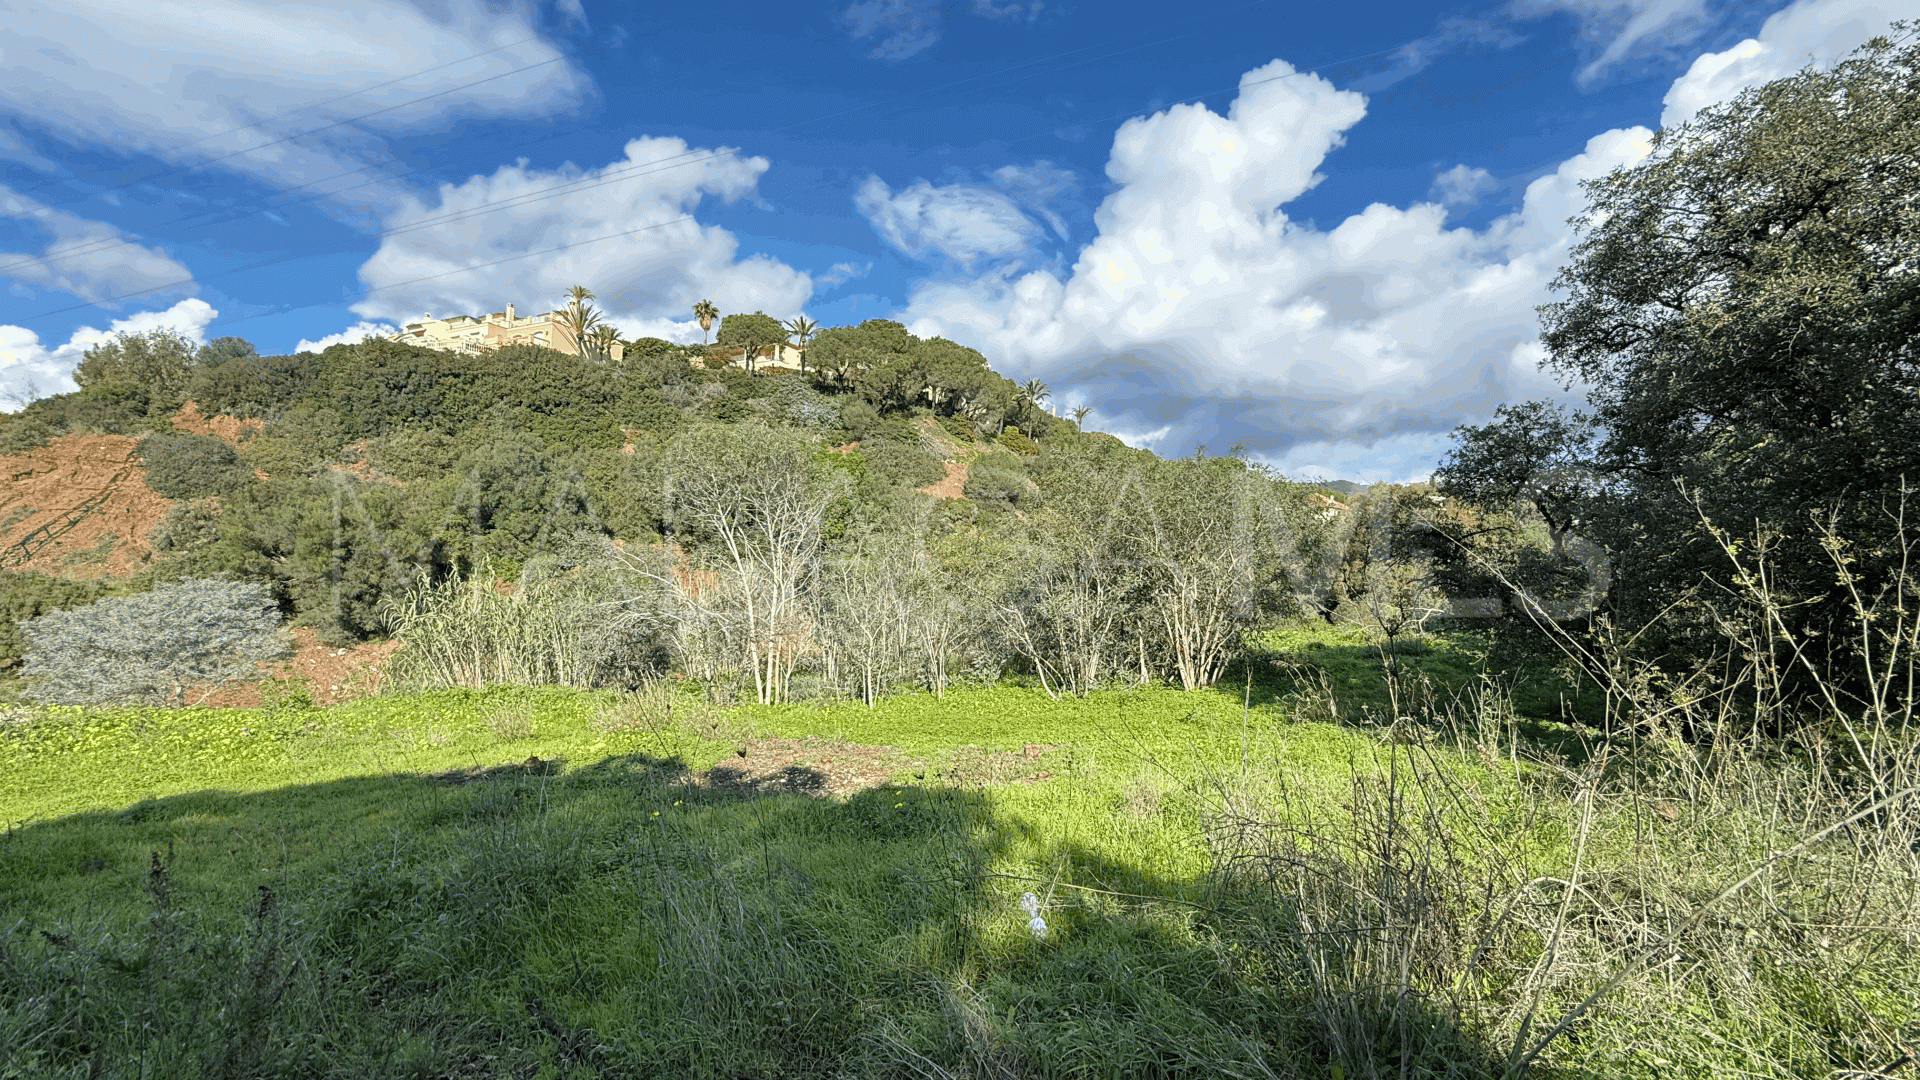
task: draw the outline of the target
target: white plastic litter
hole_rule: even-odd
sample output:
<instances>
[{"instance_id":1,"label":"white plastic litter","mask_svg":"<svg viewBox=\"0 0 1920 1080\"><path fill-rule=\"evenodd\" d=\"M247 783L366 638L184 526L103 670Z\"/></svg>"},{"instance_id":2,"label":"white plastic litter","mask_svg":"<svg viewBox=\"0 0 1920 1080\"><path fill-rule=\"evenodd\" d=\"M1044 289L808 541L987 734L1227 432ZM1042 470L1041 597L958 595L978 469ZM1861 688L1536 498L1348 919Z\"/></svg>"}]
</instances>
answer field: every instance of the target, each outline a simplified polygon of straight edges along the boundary
<instances>
[{"instance_id":1,"label":"white plastic litter","mask_svg":"<svg viewBox=\"0 0 1920 1080\"><path fill-rule=\"evenodd\" d=\"M1030 891L1022 895L1019 902L1021 906L1030 916L1028 927L1030 931L1036 939L1044 939L1048 933L1047 925L1042 917L1038 915L1039 901L1036 895Z\"/></svg>"}]
</instances>

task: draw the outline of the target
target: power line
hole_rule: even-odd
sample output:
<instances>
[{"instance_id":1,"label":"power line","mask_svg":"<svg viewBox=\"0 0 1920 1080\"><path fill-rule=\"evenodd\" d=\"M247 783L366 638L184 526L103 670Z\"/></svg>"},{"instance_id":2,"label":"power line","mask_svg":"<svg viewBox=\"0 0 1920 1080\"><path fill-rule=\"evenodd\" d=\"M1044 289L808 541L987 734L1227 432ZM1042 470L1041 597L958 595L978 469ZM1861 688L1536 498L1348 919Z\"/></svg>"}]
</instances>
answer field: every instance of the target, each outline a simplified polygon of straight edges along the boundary
<instances>
[{"instance_id":1,"label":"power line","mask_svg":"<svg viewBox=\"0 0 1920 1080\"><path fill-rule=\"evenodd\" d=\"M582 241L577 241L538 251L525 253L406 281L364 290L361 298L375 293L529 258L653 230L680 222L694 220L690 214L675 219ZM213 280L273 265L317 256L305 253L263 260L198 278L191 277L97 301L83 303L29 317L28 321L163 291L204 280Z\"/></svg>"},{"instance_id":2,"label":"power line","mask_svg":"<svg viewBox=\"0 0 1920 1080\"><path fill-rule=\"evenodd\" d=\"M463 220L499 209L506 209L631 179L635 179L707 160L730 155L735 151L700 149L661 159L617 167L619 171L567 182L489 202L457 212L424 219L387 232L383 237L399 236ZM769 133L779 133L867 109L892 104L974 82L997 75L1009 73L1086 51L1097 46L1088 46L1004 68L999 71L913 92L849 109L810 118L772 129ZM203 277L190 277L100 300L86 302L29 316L21 321L27 322L92 307L99 307L122 300L192 284L199 280L215 280L235 274L312 256L303 254L267 259ZM1206 92L1171 104L1182 104L1196 102L1212 96L1309 74L1316 74L1331 68L1397 51L1405 46L1397 45L1391 47L1328 62L1309 69L1302 69L1282 75ZM693 220L689 215L675 220L594 239L559 246L545 251L514 256L441 274L366 290L363 296L390 289L526 258L534 254L543 254L646 231L680 221ZM365 115L370 116L402 108L516 73L556 62L561 58L557 58L517 69L396 106ZM1200 31L1192 31L1106 54L1077 61L1053 70L1059 70L1132 52L1192 36ZM348 120L281 139L276 142L227 155L231 157L356 121ZM1088 122L1100 124L1112 119L1139 115L1138 108ZM1012 141L1005 145L1014 145L1046 136L1049 132L1041 133ZM56 256L43 256L35 261L72 257L76 252L63 252ZM1217 14L1259 5L1236 5L1213 13ZM0 268L1 273L29 263L23 262ZM296 310L325 305L315 304L278 310ZM411 170L390 180L427 170ZM264 207L243 216L249 216L273 207ZM133 240L120 240L115 243L132 244ZM325 193L313 197L323 198L335 193ZM262 316L247 316L243 321Z\"/></svg>"},{"instance_id":3,"label":"power line","mask_svg":"<svg viewBox=\"0 0 1920 1080\"><path fill-rule=\"evenodd\" d=\"M515 205L523 205L530 202L543 201L537 197L543 192L552 192L547 197L555 197L575 191L591 189L628 179L651 174L661 170L653 169L639 173L632 173L631 170L643 164L650 166L658 165L668 167L667 163L676 162L687 164L695 164L701 161L726 155L721 152L702 149L691 151L672 157L620 168L618 175L603 173L599 176L572 181L516 196L496 204L486 204L456 213L412 223L399 230L391 231L385 235L400 235L467 218L486 212L493 208L505 209ZM769 134L778 134L813 124L878 107L893 104L934 93L952 89L998 76L1045 64L1099 47L1095 44L1069 50L1017 64L991 72L954 81L936 86L921 88L910 93L860 105L855 107L813 117L770 130ZM92 254L122 246L132 246L143 242L138 238L102 238L91 245L65 250L55 254L45 254L28 258L0 267L0 274L6 274L23 267L39 263L51 263L66 259L76 258L83 255ZM1053 71L1065 70L1080 64L1096 62L1114 57L1198 35L1203 32L1198 30L1154 40L1131 47L1104 54L1075 61L1070 64L1060 65L1046 70ZM309 134L339 126L339 123L321 128L287 137L276 142L236 152L199 165L172 170L174 172L182 172L190 168L200 168L234 156L247 153ZM321 193L307 199L293 201L282 206L298 205L316 199L331 197L384 181L377 179L340 191ZM1232 11L1245 10L1259 5L1239 4L1216 10L1212 15L1217 16ZM390 183L424 171L433 171L424 169L413 169L385 179L384 182ZM175 219L171 222L162 223L161 227L197 217L203 217L215 212L210 211ZM277 207L263 207L259 209L229 220L236 220ZM399 82L427 72L419 72L381 85L389 85L393 82ZM342 174L337 174L336 178L380 166L368 166L365 168ZM378 113L372 113L340 123L352 123ZM166 169L142 179L150 179L157 176L166 175ZM142 181L136 180L118 188L108 189L108 192L120 189ZM494 78L502 77L507 74L513 74L520 70L528 70L524 68L512 72L508 72ZM457 87L444 93L450 93L467 87ZM488 54L483 53L463 59L469 59ZM293 112L303 111L298 109L282 115L289 115ZM379 89L378 85L367 89ZM326 181L315 181L311 183L321 183ZM355 94L366 92L360 90ZM42 316L31 316L36 319ZM328 104L332 102L324 102L320 104ZM439 70L435 68L426 71ZM318 105L302 108L312 108ZM544 63L556 62L551 60ZM300 187L312 186L308 184ZM92 197L88 195L80 198ZM201 225L193 228L205 227ZM332 100L345 100L342 98ZM389 109L380 111L393 111ZM501 51L497 49L489 51ZM424 98L416 100L428 100ZM349 97L356 95L345 95Z\"/></svg>"},{"instance_id":4,"label":"power line","mask_svg":"<svg viewBox=\"0 0 1920 1080\"><path fill-rule=\"evenodd\" d=\"M557 57L528 65L394 106L377 110L193 164L161 169L118 185L57 202L44 204L40 213L119 191L160 177L201 169L213 164L309 135L366 119L510 75L555 63L565 57ZM531 39L521 40L415 72L321 102L300 106L256 122L203 136L187 145L194 146L212 139L255 128L285 117L339 102L523 44ZM26 195L52 181L45 181L17 194Z\"/></svg>"},{"instance_id":5,"label":"power line","mask_svg":"<svg viewBox=\"0 0 1920 1080\"><path fill-rule=\"evenodd\" d=\"M538 251L525 253L485 263L364 290L363 297L379 292L486 268L537 256L589 245L613 239L629 236L683 222L694 220L691 214L674 219L582 241L577 241Z\"/></svg>"},{"instance_id":6,"label":"power line","mask_svg":"<svg viewBox=\"0 0 1920 1080\"><path fill-rule=\"evenodd\" d=\"M557 56L550 59L514 69L398 104L342 120L224 155L200 163L171 170L176 173L205 168L223 161L350 124L356 124L369 118L402 109L503 78L560 62L565 57ZM59 260L140 243L138 239L117 238L111 243L103 243L91 248L39 256L0 268L0 274L37 262L53 263ZM121 190L157 176L166 175L164 171L109 189L106 193ZM40 214L64 204L46 204L34 214Z\"/></svg>"}]
</instances>

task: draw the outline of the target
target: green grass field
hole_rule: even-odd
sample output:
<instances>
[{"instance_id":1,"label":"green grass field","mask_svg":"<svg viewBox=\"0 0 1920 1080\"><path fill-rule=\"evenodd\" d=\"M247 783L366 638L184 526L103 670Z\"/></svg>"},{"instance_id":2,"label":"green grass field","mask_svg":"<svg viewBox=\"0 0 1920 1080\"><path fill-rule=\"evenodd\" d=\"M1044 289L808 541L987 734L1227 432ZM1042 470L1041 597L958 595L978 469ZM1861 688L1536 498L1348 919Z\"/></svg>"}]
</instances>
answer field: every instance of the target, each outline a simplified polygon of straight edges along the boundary
<instances>
[{"instance_id":1,"label":"green grass field","mask_svg":"<svg viewBox=\"0 0 1920 1080\"><path fill-rule=\"evenodd\" d=\"M1231 874L1221 828L1245 807L1340 824L1296 852L1366 836L1361 807L1414 763L1389 730L1310 718L1310 680L1344 681L1352 715L1383 703L1378 652L1359 640L1304 633L1267 644L1276 652L1235 686L1193 694L1153 686L1057 701L1018 685L890 697L878 703L712 709L688 689L629 696L515 687L378 697L324 709L15 711L0 726L0 1076L318 1076L1031 1077L1485 1075L1502 1068L1488 1021L1406 996L1366 1026L1379 1046L1355 1044L1328 1008L1329 985L1284 889ZM1523 860L1557 867L1573 856L1571 819L1543 803L1533 765L1459 744L1424 755L1430 781L1470 796L1437 816L1522 837ZM894 747L887 781L830 797L704 783L702 774L755 744L809 736L812 746ZM1408 671L1445 687L1478 679L1471 652L1442 641L1407 654ZM1036 937L1021 899L1030 892L1047 929ZM1467 853L1449 871L1463 882L1482 867ZM1430 874L1416 844L1395 865ZM1538 955L1539 939L1520 934L1512 948Z\"/></svg>"}]
</instances>

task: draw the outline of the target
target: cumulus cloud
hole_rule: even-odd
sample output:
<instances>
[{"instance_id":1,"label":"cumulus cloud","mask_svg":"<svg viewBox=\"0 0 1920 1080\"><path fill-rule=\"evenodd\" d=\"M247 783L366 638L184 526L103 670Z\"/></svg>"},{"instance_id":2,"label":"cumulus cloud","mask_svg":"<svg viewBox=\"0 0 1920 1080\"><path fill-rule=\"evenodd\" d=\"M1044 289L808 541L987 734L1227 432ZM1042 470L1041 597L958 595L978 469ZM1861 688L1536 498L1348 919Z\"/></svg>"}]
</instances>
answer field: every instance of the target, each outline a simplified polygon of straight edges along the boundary
<instances>
[{"instance_id":1,"label":"cumulus cloud","mask_svg":"<svg viewBox=\"0 0 1920 1080\"><path fill-rule=\"evenodd\" d=\"M1713 21L1706 0L1514 0L1510 10L1522 17L1537 17L1556 12L1571 12L1578 20L1585 40L1600 51L1577 75L1580 82L1591 82L1610 67L1638 53L1670 49L1693 40Z\"/></svg>"},{"instance_id":2,"label":"cumulus cloud","mask_svg":"<svg viewBox=\"0 0 1920 1080\"><path fill-rule=\"evenodd\" d=\"M924 51L939 41L944 17L959 5L941 0L857 0L841 12L840 23L856 41L873 40L868 55L875 59L902 60ZM971 0L966 10L975 15L997 21L1032 23L1047 6L1040 0Z\"/></svg>"},{"instance_id":3,"label":"cumulus cloud","mask_svg":"<svg viewBox=\"0 0 1920 1080\"><path fill-rule=\"evenodd\" d=\"M70 376L86 350L120 332L142 332L166 327L181 333L198 345L206 343L205 329L219 313L203 300L189 297L164 310L137 313L111 322L107 331L88 326L76 329L64 344L44 345L35 333L20 326L0 324L0 411L14 411L33 397L69 392L77 389Z\"/></svg>"},{"instance_id":4,"label":"cumulus cloud","mask_svg":"<svg viewBox=\"0 0 1920 1080\"><path fill-rule=\"evenodd\" d=\"M362 321L342 331L313 340L302 339L292 351L296 353L308 352L319 353L332 346L344 344L356 344L371 337L389 337L398 332L398 327L388 324Z\"/></svg>"},{"instance_id":5,"label":"cumulus cloud","mask_svg":"<svg viewBox=\"0 0 1920 1080\"><path fill-rule=\"evenodd\" d=\"M1117 132L1106 172L1116 187L1093 215L1098 234L1064 276L1045 270L918 284L902 317L920 334L942 334L979 347L1015 377L1043 376L1059 395L1096 403L1106 430L1134 433L1176 453L1204 440L1223 445L1244 439L1256 455L1299 469L1352 470L1371 460L1366 478L1409 478L1429 472L1447 431L1505 401L1562 389L1539 373L1536 312L1571 240L1566 221L1583 207L1579 183L1646 155L1652 132L1642 128L1603 133L1580 154L1529 185L1520 210L1480 230L1446 227L1444 207L1426 202L1403 208L1375 204L1326 231L1293 222L1282 207L1320 181L1322 161L1366 111L1361 97L1276 62L1243 75L1240 94L1224 117L1196 104L1130 120Z\"/></svg>"},{"instance_id":6,"label":"cumulus cloud","mask_svg":"<svg viewBox=\"0 0 1920 1080\"><path fill-rule=\"evenodd\" d=\"M432 202L410 199L385 219L382 245L358 272L369 294L351 309L366 320L415 321L422 314L480 314L512 301L529 312L560 304L569 285L586 284L610 319L622 328L665 325L705 297L726 311L764 310L782 316L797 310L813 291L809 276L766 256L737 259L738 240L726 229L699 224L692 216L703 197L730 201L751 197L769 162L728 149L692 149L678 138L640 138L627 143L624 157L600 169L531 170L524 162L440 188Z\"/></svg>"},{"instance_id":7,"label":"cumulus cloud","mask_svg":"<svg viewBox=\"0 0 1920 1080\"><path fill-rule=\"evenodd\" d=\"M923 261L942 257L968 267L983 257L1004 258L1025 254L1038 238L1039 228L1008 195L988 187L971 184L932 185L922 178L896 193L877 176L869 176L856 194L855 205L885 241L908 256Z\"/></svg>"},{"instance_id":8,"label":"cumulus cloud","mask_svg":"<svg viewBox=\"0 0 1920 1080\"><path fill-rule=\"evenodd\" d=\"M183 165L213 164L284 187L311 183L387 158L384 139L400 131L436 130L474 115L536 117L571 108L592 92L588 78L541 35L525 5L507 7L478 0L449 0L429 6L386 0L344 6L332 0L202 0L196 4L73 0L57 4L9 5L0 40L9 71L0 84L0 108L58 140L142 154ZM0 154L31 161L32 151L16 139L0 140ZM377 184L353 197L381 201L393 192ZM341 188L365 180L356 174L331 186Z\"/></svg>"},{"instance_id":9,"label":"cumulus cloud","mask_svg":"<svg viewBox=\"0 0 1920 1080\"><path fill-rule=\"evenodd\" d=\"M1802 0L1768 17L1758 34L1724 51L1700 55L1664 98L1663 126L1675 126L1709 105L1729 100L1741 91L1791 74L1807 66L1828 67L1872 37L1886 33L1892 20L1920 18L1920 0Z\"/></svg>"},{"instance_id":10,"label":"cumulus cloud","mask_svg":"<svg viewBox=\"0 0 1920 1080\"><path fill-rule=\"evenodd\" d=\"M1451 208L1470 206L1478 202L1482 196L1497 185L1491 175L1486 169L1459 164L1436 175L1429 192L1429 198Z\"/></svg>"},{"instance_id":11,"label":"cumulus cloud","mask_svg":"<svg viewBox=\"0 0 1920 1080\"><path fill-rule=\"evenodd\" d=\"M0 277L69 292L89 301L103 301L120 296L177 284L181 292L194 292L191 270L158 249L133 242L114 226L67 213L0 184L0 216L27 219L50 237L40 252L0 252Z\"/></svg>"}]
</instances>

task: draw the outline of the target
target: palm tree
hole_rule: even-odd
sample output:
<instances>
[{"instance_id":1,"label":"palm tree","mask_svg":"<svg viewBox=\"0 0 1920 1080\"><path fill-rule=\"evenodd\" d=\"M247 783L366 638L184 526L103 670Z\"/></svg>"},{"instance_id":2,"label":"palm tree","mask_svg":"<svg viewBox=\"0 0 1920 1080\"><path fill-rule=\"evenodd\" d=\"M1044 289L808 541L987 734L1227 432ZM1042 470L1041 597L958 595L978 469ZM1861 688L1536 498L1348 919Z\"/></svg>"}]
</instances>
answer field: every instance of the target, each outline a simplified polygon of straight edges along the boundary
<instances>
[{"instance_id":1,"label":"palm tree","mask_svg":"<svg viewBox=\"0 0 1920 1080\"><path fill-rule=\"evenodd\" d=\"M589 332L602 321L600 314L589 302L594 299L594 293L581 284L569 287L567 305L561 313L560 324L570 334L576 351L584 357L589 355Z\"/></svg>"},{"instance_id":2,"label":"palm tree","mask_svg":"<svg viewBox=\"0 0 1920 1080\"><path fill-rule=\"evenodd\" d=\"M711 328L713 322L720 314L718 310L709 300L704 299L693 305L693 312L703 331L703 344L706 344L706 334Z\"/></svg>"},{"instance_id":3,"label":"palm tree","mask_svg":"<svg viewBox=\"0 0 1920 1080\"><path fill-rule=\"evenodd\" d=\"M1050 391L1044 382L1036 377L1017 387L1016 392L1017 399L1025 406L1030 406L1035 413L1041 411L1041 403L1050 398ZM1022 422L1021 427L1031 435L1034 425Z\"/></svg>"},{"instance_id":4,"label":"palm tree","mask_svg":"<svg viewBox=\"0 0 1920 1080\"><path fill-rule=\"evenodd\" d=\"M1077 427L1081 425L1087 415L1091 413L1091 407L1083 405L1073 408L1070 413Z\"/></svg>"},{"instance_id":5,"label":"palm tree","mask_svg":"<svg viewBox=\"0 0 1920 1080\"><path fill-rule=\"evenodd\" d=\"M588 333L587 342L593 358L602 362L611 362L615 346L623 343L618 329L609 323L601 322Z\"/></svg>"},{"instance_id":6,"label":"palm tree","mask_svg":"<svg viewBox=\"0 0 1920 1080\"><path fill-rule=\"evenodd\" d=\"M803 375L806 368L805 352L808 341L818 329L818 324L802 314L781 325L787 331L800 354L800 370Z\"/></svg>"}]
</instances>

